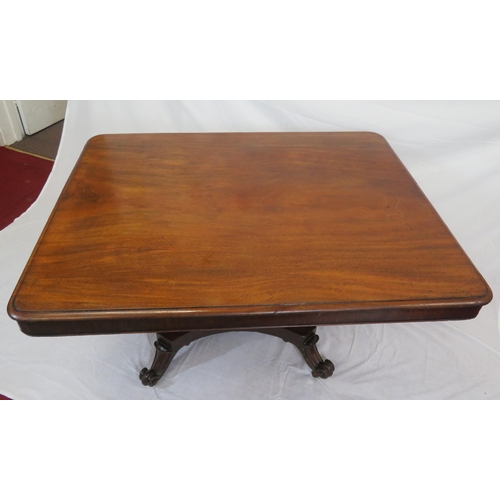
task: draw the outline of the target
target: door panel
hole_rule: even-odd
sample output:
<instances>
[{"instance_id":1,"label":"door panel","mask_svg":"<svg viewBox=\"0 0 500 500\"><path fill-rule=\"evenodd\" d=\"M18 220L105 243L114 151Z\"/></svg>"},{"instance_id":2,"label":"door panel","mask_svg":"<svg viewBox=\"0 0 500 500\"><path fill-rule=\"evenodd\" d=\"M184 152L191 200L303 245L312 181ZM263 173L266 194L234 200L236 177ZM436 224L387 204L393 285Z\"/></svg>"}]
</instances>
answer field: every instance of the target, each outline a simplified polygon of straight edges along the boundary
<instances>
[{"instance_id":1,"label":"door panel","mask_svg":"<svg viewBox=\"0 0 500 500\"><path fill-rule=\"evenodd\" d=\"M24 130L26 135L32 135L41 130L63 119L64 119L67 103L67 101L61 100L42 100L38 101L32 100L17 100L16 103Z\"/></svg>"}]
</instances>

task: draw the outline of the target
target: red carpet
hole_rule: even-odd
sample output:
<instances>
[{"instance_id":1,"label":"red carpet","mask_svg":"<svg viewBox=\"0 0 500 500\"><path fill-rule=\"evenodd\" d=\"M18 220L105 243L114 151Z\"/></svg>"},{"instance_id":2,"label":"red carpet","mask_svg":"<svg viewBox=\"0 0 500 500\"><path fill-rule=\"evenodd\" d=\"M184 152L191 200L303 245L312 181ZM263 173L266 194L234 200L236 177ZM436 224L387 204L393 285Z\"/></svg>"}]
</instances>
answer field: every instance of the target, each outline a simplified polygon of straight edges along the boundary
<instances>
[{"instance_id":1,"label":"red carpet","mask_svg":"<svg viewBox=\"0 0 500 500\"><path fill-rule=\"evenodd\" d=\"M0 147L0 230L4 229L29 208L39 195L52 169L54 162L50 160L17 151L4 147ZM11 399L0 394L0 400L7 400Z\"/></svg>"},{"instance_id":2,"label":"red carpet","mask_svg":"<svg viewBox=\"0 0 500 500\"><path fill-rule=\"evenodd\" d=\"M17 151L4 147L0 147L0 230L5 228L30 207L32 203L36 200L50 173L54 162L50 160Z\"/></svg>"}]
</instances>

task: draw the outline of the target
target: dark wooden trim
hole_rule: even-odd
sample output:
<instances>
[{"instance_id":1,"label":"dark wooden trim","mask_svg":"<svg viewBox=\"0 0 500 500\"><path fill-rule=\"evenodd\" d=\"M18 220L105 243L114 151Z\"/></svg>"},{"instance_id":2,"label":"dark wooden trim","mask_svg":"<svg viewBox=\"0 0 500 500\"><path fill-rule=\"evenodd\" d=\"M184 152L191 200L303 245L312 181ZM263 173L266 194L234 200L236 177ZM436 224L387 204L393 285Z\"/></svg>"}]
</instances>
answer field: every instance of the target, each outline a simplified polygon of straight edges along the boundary
<instances>
[{"instance_id":1,"label":"dark wooden trim","mask_svg":"<svg viewBox=\"0 0 500 500\"><path fill-rule=\"evenodd\" d=\"M43 337L73 335L96 335L100 334L198 330L245 330L256 328L322 325L432 321L473 319L479 312L482 306L460 307L441 307L422 308L391 308L325 311L314 312L310 311L277 313L271 314L248 314L219 316L155 317L145 318L129 317L125 315L121 318L105 318L70 320L18 321L21 331L32 336Z\"/></svg>"}]
</instances>

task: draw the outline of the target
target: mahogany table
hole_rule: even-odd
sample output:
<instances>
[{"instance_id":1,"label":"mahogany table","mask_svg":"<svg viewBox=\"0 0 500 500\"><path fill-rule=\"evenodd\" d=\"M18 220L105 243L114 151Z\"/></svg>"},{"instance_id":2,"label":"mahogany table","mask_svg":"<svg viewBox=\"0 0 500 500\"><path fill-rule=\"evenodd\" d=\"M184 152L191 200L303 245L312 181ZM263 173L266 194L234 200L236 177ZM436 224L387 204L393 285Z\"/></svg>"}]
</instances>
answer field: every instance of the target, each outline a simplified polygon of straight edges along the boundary
<instances>
[{"instance_id":1,"label":"mahogany table","mask_svg":"<svg viewBox=\"0 0 500 500\"><path fill-rule=\"evenodd\" d=\"M492 297L492 292L384 138L374 133L340 133L278 133L132 134L95 136L87 143L58 201L9 302L8 311L24 333L34 336L53 336L139 332L157 332L155 359L150 369L144 368L140 375L143 384L153 386L161 378L178 350L192 341L222 331L249 330L274 335L297 346L315 376L326 378L333 374L333 362L323 359L316 348L318 325L463 319L473 318Z\"/></svg>"}]
</instances>

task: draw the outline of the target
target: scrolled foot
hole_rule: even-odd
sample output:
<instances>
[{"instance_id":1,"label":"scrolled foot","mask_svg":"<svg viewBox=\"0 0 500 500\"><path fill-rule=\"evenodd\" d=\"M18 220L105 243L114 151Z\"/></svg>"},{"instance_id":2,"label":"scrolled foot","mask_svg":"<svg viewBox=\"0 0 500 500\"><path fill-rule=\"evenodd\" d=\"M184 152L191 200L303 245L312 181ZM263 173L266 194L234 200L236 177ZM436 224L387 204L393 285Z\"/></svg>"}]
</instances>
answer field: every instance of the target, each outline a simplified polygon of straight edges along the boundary
<instances>
[{"instance_id":1,"label":"scrolled foot","mask_svg":"<svg viewBox=\"0 0 500 500\"><path fill-rule=\"evenodd\" d=\"M144 367L140 372L139 377L143 385L151 387L155 386L164 374L177 351L172 345L172 342L162 334L158 332L157 339L154 344L155 348L155 356L150 369Z\"/></svg>"},{"instance_id":2,"label":"scrolled foot","mask_svg":"<svg viewBox=\"0 0 500 500\"><path fill-rule=\"evenodd\" d=\"M333 364L330 360L326 359L326 360L322 361L313 369L312 373L313 377L317 378L318 377L325 379L333 375L334 369L335 369Z\"/></svg>"},{"instance_id":3,"label":"scrolled foot","mask_svg":"<svg viewBox=\"0 0 500 500\"><path fill-rule=\"evenodd\" d=\"M139 377L143 385L153 387L151 386L157 385L156 384L161 377L157 374L154 370L146 368L143 368L140 373Z\"/></svg>"},{"instance_id":4,"label":"scrolled foot","mask_svg":"<svg viewBox=\"0 0 500 500\"><path fill-rule=\"evenodd\" d=\"M304 339L303 345L299 347L307 363L312 370L312 376L316 378L321 378L325 379L333 375L334 369L333 363L327 359L323 359L318 350L316 345L319 339L318 335L315 334L315 328Z\"/></svg>"}]
</instances>

